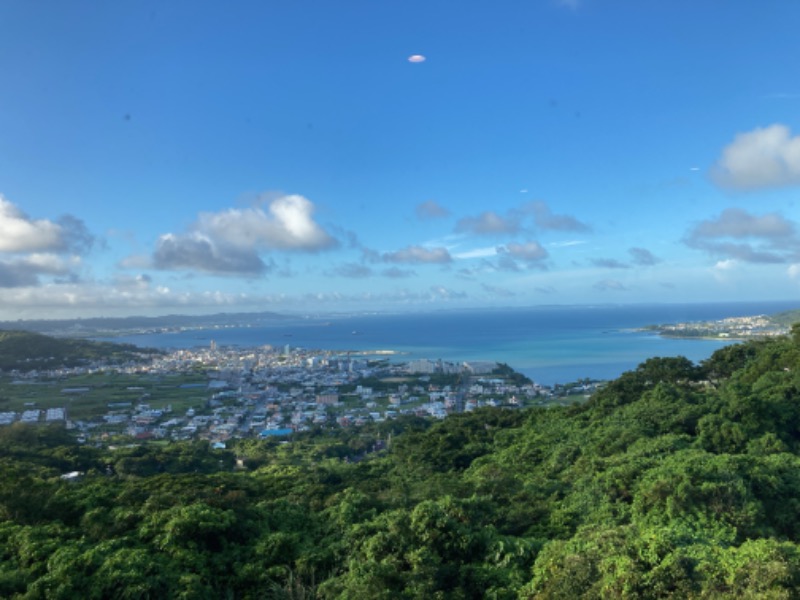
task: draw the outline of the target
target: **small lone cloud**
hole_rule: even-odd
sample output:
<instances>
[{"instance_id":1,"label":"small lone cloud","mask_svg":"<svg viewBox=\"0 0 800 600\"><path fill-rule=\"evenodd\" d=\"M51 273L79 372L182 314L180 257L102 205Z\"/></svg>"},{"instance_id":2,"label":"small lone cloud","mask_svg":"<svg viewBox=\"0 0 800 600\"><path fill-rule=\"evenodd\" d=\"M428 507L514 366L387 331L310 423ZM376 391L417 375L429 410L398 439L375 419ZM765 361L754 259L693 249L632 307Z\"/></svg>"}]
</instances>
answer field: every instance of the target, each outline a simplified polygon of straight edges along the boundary
<instances>
[{"instance_id":1,"label":"small lone cloud","mask_svg":"<svg viewBox=\"0 0 800 600\"><path fill-rule=\"evenodd\" d=\"M452 262L452 258L447 249L442 247L432 248L427 248L415 245L413 245L396 251L384 253L381 258L385 262L393 263L416 264L444 264Z\"/></svg>"},{"instance_id":2,"label":"small lone cloud","mask_svg":"<svg viewBox=\"0 0 800 600\"><path fill-rule=\"evenodd\" d=\"M527 207L527 211L532 212L536 226L543 230L587 232L591 231L591 227L581 222L572 216L553 213L547 204L541 201L531 202Z\"/></svg>"},{"instance_id":3,"label":"small lone cloud","mask_svg":"<svg viewBox=\"0 0 800 600\"><path fill-rule=\"evenodd\" d=\"M594 266L602 268L615 269L625 269L630 268L630 266L616 259L606 258L596 258L589 260Z\"/></svg>"},{"instance_id":4,"label":"small lone cloud","mask_svg":"<svg viewBox=\"0 0 800 600\"><path fill-rule=\"evenodd\" d=\"M426 57L424 55L418 54L414 54L410 56L409 56L407 60L411 63L422 63L426 61Z\"/></svg>"},{"instance_id":5,"label":"small lone cloud","mask_svg":"<svg viewBox=\"0 0 800 600\"><path fill-rule=\"evenodd\" d=\"M769 126L738 134L732 142L722 150L722 155L713 168L712 177L717 184L723 187L742 190L751 190L785 186L800 186L800 136L793 135L786 125L774 124Z\"/></svg>"},{"instance_id":6,"label":"small lone cloud","mask_svg":"<svg viewBox=\"0 0 800 600\"><path fill-rule=\"evenodd\" d=\"M660 262L660 259L654 255L647 249L639 247L631 247L628 251L636 265L643 266L651 266Z\"/></svg>"},{"instance_id":7,"label":"small lone cloud","mask_svg":"<svg viewBox=\"0 0 800 600\"><path fill-rule=\"evenodd\" d=\"M448 217L451 212L433 200L429 200L420 204L415 208L415 212L418 219L425 220Z\"/></svg>"},{"instance_id":8,"label":"small lone cloud","mask_svg":"<svg viewBox=\"0 0 800 600\"><path fill-rule=\"evenodd\" d=\"M488 294L494 296L504 298L512 297L517 295L516 293L508 289L483 283L482 286L483 290Z\"/></svg>"},{"instance_id":9,"label":"small lone cloud","mask_svg":"<svg viewBox=\"0 0 800 600\"><path fill-rule=\"evenodd\" d=\"M464 217L457 222L455 229L456 233L465 233L481 235L514 234L520 230L520 220L518 215L511 215L507 217L500 216L495 211L486 211L476 217Z\"/></svg>"}]
</instances>

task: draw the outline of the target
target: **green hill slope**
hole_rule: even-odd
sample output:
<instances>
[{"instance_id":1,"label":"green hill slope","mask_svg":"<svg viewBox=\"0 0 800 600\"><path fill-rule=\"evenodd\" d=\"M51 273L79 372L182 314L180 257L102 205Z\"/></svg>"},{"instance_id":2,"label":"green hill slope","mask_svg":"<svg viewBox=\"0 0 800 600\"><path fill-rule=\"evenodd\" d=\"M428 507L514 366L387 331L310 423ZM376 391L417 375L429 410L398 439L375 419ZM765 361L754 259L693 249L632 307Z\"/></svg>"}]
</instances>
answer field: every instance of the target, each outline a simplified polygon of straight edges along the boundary
<instances>
[{"instance_id":1,"label":"green hill slope","mask_svg":"<svg viewBox=\"0 0 800 600\"><path fill-rule=\"evenodd\" d=\"M212 451L205 442L108 450L66 445L60 432L14 426L0 432L0 597L422 598L800 598L800 345L791 337L724 347L699 366L683 358L653 358L614 381L583 406L516 411L480 410L433 423L409 417L361 429L298 435L289 444L243 439L232 451ZM87 473L81 481L66 483L58 475L73 469ZM234 453L250 467L244 471L232 471Z\"/></svg>"},{"instance_id":2,"label":"green hill slope","mask_svg":"<svg viewBox=\"0 0 800 600\"><path fill-rule=\"evenodd\" d=\"M102 360L113 363L139 359L144 355L158 353L154 350L144 350L132 345L72 339L56 338L36 333L12 330L0 330L0 369L5 370L15 369L24 371L65 366L77 366L93 360Z\"/></svg>"}]
</instances>

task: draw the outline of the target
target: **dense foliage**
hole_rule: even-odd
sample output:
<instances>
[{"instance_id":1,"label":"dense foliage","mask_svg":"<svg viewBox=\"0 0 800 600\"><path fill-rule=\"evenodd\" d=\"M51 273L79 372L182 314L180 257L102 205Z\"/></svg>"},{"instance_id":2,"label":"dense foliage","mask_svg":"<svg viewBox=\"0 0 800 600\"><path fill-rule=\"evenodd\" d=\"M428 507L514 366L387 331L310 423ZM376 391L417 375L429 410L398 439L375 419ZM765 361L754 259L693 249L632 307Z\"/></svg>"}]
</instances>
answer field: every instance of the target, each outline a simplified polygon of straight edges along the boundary
<instances>
[{"instance_id":1,"label":"dense foliage","mask_svg":"<svg viewBox=\"0 0 800 600\"><path fill-rule=\"evenodd\" d=\"M626 598L800 598L800 340L795 336L726 347L698 366L683 358L653 358L606 386L585 405L524 411L482 410L433 423L412 417L338 433L311 433L288 442L243 440L233 450L213 451L203 442L103 450L71 444L62 429L0 428L0 597L9 598ZM80 481L66 481L59 476L74 469L86 473ZM234 458L242 459L245 468L234 469Z\"/></svg>"},{"instance_id":2,"label":"dense foliage","mask_svg":"<svg viewBox=\"0 0 800 600\"><path fill-rule=\"evenodd\" d=\"M27 331L7 330L0 330L0 370L9 370L30 371L36 369L49 369L84 365L92 361L102 361L106 363L118 363L141 359L143 355L161 353L156 350L144 350L131 344L121 344L86 340L57 338Z\"/></svg>"}]
</instances>

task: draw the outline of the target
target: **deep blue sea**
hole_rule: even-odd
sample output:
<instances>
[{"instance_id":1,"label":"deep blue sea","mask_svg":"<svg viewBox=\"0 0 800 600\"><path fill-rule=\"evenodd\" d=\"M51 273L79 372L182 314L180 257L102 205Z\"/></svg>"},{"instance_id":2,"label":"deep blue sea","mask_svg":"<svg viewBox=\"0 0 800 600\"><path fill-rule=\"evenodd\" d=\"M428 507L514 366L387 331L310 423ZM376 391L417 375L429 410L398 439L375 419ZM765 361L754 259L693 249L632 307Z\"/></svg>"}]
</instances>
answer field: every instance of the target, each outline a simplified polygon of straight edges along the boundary
<instances>
[{"instance_id":1,"label":"deep blue sea","mask_svg":"<svg viewBox=\"0 0 800 600\"><path fill-rule=\"evenodd\" d=\"M635 330L647 325L775 313L800 307L800 301L694 304L560 306L390 314L371 314L311 317L276 321L272 324L259 323L249 327L189 330L176 333L146 334L114 338L141 346L175 349L208 346L213 339L220 346L253 347L267 345L311 349L367 351L390 350L398 352L393 361L426 358L450 361L481 360L504 362L541 384L567 383L581 378L612 379L650 357L682 355L698 363L729 342L691 339L671 339Z\"/></svg>"}]
</instances>

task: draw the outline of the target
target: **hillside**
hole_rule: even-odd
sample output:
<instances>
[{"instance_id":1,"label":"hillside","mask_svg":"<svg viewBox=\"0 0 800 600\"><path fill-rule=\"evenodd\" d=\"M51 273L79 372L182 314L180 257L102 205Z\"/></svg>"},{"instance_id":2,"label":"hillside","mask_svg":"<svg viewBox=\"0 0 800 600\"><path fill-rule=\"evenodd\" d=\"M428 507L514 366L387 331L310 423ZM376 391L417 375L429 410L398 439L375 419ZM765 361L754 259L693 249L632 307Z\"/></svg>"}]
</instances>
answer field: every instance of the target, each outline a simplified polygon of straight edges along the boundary
<instances>
[{"instance_id":1,"label":"hillside","mask_svg":"<svg viewBox=\"0 0 800 600\"><path fill-rule=\"evenodd\" d=\"M29 371L35 369L49 369L64 366L77 366L88 362L101 360L110 363L116 363L140 359L143 355L159 353L155 350L143 350L133 345L72 339L56 338L32 332L11 330L0 330L0 370L12 370Z\"/></svg>"},{"instance_id":2,"label":"hillside","mask_svg":"<svg viewBox=\"0 0 800 600\"><path fill-rule=\"evenodd\" d=\"M772 322L783 327L790 328L795 323L800 322L800 310L792 310L771 315L769 317Z\"/></svg>"},{"instance_id":3,"label":"hillside","mask_svg":"<svg viewBox=\"0 0 800 600\"><path fill-rule=\"evenodd\" d=\"M289 444L244 439L232 450L213 451L203 442L109 450L71 445L60 429L0 428L0 597L9 598L421 598L800 598L800 335L724 347L698 366L683 358L654 358L616 379L582 406L517 411L481 410L433 422L410 417L361 429L296 436ZM71 470L86 473L79 481L65 482L60 475ZM237 457L246 468L233 469Z\"/></svg>"}]
</instances>

